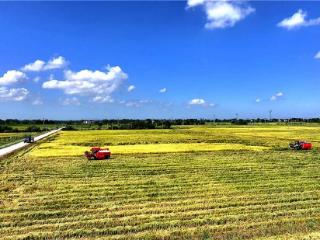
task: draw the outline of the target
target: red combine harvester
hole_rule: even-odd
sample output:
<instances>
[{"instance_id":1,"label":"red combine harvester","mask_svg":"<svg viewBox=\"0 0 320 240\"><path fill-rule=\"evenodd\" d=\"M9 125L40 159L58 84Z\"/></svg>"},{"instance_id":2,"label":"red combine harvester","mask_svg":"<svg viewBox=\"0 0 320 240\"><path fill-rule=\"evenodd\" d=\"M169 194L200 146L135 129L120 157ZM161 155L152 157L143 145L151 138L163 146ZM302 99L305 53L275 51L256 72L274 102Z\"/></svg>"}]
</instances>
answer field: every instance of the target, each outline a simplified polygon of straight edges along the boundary
<instances>
[{"instance_id":1,"label":"red combine harvester","mask_svg":"<svg viewBox=\"0 0 320 240\"><path fill-rule=\"evenodd\" d=\"M89 150L91 151L87 151L83 154L87 157L88 160L102 160L109 159L111 155L111 151L110 153L109 148L93 147Z\"/></svg>"},{"instance_id":2,"label":"red combine harvester","mask_svg":"<svg viewBox=\"0 0 320 240\"><path fill-rule=\"evenodd\" d=\"M312 144L304 141L296 141L294 142L289 144L289 147L294 150L311 150L312 148Z\"/></svg>"}]
</instances>

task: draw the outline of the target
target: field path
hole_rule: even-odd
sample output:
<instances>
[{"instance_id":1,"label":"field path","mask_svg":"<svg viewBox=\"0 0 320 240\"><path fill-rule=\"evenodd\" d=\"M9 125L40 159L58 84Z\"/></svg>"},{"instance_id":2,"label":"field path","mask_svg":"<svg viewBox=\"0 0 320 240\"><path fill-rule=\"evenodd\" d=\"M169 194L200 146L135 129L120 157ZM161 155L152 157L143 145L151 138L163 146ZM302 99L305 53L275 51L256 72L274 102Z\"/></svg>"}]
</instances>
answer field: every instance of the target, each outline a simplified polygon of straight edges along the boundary
<instances>
[{"instance_id":1,"label":"field path","mask_svg":"<svg viewBox=\"0 0 320 240\"><path fill-rule=\"evenodd\" d=\"M30 144L28 143L24 143L23 141L18 143L17 143L7 147L0 149L0 158L4 156L20 149ZM63 128L58 128L60 129L53 130L46 133L40 135L34 138L34 140L35 142L40 140L59 131Z\"/></svg>"}]
</instances>

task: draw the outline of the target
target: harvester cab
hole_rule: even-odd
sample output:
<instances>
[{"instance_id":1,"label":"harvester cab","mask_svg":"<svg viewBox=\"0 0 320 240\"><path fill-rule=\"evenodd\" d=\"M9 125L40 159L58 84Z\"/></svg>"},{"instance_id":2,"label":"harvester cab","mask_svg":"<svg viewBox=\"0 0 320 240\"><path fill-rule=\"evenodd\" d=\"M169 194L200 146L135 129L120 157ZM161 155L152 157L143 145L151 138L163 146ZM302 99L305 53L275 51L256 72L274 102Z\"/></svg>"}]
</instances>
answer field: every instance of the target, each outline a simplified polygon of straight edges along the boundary
<instances>
[{"instance_id":1,"label":"harvester cab","mask_svg":"<svg viewBox=\"0 0 320 240\"><path fill-rule=\"evenodd\" d=\"M34 138L31 136L26 136L24 139L24 143L33 143L34 142Z\"/></svg>"},{"instance_id":2,"label":"harvester cab","mask_svg":"<svg viewBox=\"0 0 320 240\"><path fill-rule=\"evenodd\" d=\"M294 150L311 150L312 148L312 144L308 142L302 141L296 141L294 142L289 144L289 147Z\"/></svg>"},{"instance_id":3,"label":"harvester cab","mask_svg":"<svg viewBox=\"0 0 320 240\"><path fill-rule=\"evenodd\" d=\"M91 151L87 151L83 154L87 157L88 160L102 160L109 159L111 155L109 148L93 147L89 150Z\"/></svg>"}]
</instances>

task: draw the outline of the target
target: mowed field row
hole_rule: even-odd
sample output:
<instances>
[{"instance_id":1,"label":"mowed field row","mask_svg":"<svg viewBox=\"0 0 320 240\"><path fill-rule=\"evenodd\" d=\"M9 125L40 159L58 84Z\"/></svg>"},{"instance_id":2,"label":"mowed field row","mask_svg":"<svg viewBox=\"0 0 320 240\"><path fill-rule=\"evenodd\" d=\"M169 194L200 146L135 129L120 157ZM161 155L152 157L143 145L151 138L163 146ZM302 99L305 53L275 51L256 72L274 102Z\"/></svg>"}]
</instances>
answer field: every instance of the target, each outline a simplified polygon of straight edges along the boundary
<instances>
[{"instance_id":1,"label":"mowed field row","mask_svg":"<svg viewBox=\"0 0 320 240\"><path fill-rule=\"evenodd\" d=\"M318 146L318 127L286 127L244 128L195 127L156 131L100 131L62 132L42 143L21 153L17 156L0 162L0 239L55 239L76 238L91 239L95 238L116 239L246 239L250 238L279 239L302 239L308 236L317 237L320 230L320 162ZM130 149L140 144L141 152L130 151L114 155L110 161L88 161L79 153L59 155L55 152L60 148L67 153L70 146L82 148L91 146L95 134L96 145L104 145L109 141L111 150L118 146ZM286 145L293 137L295 133L315 143L315 148L308 152L294 152L287 149ZM180 151L165 152L162 147L171 143L175 146L181 144L193 146ZM211 149L192 148L196 145L210 145L210 140L213 146L223 144L227 148ZM158 149L151 154L147 153L142 147ZM247 149L233 149L235 143ZM142 138L139 143L135 142L138 137ZM120 144L118 133L123 139ZM256 146L263 147L257 151ZM85 140L86 133L89 140Z\"/></svg>"}]
</instances>

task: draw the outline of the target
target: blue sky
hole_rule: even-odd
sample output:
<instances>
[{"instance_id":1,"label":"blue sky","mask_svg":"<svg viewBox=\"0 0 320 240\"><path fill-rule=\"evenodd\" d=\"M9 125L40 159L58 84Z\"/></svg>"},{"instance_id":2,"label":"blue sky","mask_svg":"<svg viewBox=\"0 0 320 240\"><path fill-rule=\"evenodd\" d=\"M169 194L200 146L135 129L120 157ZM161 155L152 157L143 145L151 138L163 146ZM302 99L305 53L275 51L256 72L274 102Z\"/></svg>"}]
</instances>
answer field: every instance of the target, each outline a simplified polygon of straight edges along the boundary
<instances>
[{"instance_id":1,"label":"blue sky","mask_svg":"<svg viewBox=\"0 0 320 240\"><path fill-rule=\"evenodd\" d=\"M274 117L320 117L319 93L320 69L320 2L279 1L228 2L209 2L201 0L167 2L145 2L141 1L117 2L0 2L0 118L100 119L105 118L232 118L237 114L241 117L267 117L271 109Z\"/></svg>"}]
</instances>

